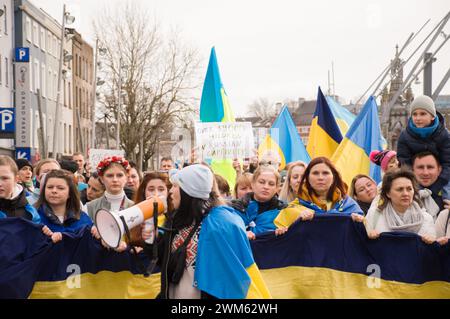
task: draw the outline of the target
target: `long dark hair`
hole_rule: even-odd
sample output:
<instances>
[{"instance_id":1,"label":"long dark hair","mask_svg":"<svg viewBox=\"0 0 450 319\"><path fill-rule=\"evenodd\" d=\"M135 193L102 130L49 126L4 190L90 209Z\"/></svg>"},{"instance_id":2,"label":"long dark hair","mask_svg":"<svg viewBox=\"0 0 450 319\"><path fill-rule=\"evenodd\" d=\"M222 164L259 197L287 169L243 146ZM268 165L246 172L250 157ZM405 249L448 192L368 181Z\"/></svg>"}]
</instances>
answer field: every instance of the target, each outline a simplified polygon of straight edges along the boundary
<instances>
[{"instance_id":1,"label":"long dark hair","mask_svg":"<svg viewBox=\"0 0 450 319\"><path fill-rule=\"evenodd\" d=\"M69 194L68 198L66 202L66 214L68 211L72 211L76 217L79 217L81 213L81 209L80 196L76 185L74 181L75 177L71 172L64 170L52 170L46 174L44 183L42 185L38 201L35 203L35 207L38 208L44 204L49 205L45 197L46 190L46 186L50 178L57 178L65 180L69 188Z\"/></svg>"},{"instance_id":2,"label":"long dark hair","mask_svg":"<svg viewBox=\"0 0 450 319\"><path fill-rule=\"evenodd\" d=\"M183 228L192 225L195 221L195 223L199 223L208 212L214 207L222 204L218 191L217 184L214 179L213 184L213 188L209 195L209 198L206 200L192 197L182 190L180 186L180 194L181 198L180 203L180 207L171 214L169 214L168 218L172 228L179 230Z\"/></svg>"},{"instance_id":3,"label":"long dark hair","mask_svg":"<svg viewBox=\"0 0 450 319\"><path fill-rule=\"evenodd\" d=\"M324 157L317 157L312 160L308 165L305 171L303 176L299 188L298 193L300 196L302 189L303 185L305 184L309 194L316 194L316 193L309 182L308 178L310 174L313 167L319 164L324 164L329 167L333 175L333 182L327 194L327 200L330 201L332 200L334 191L338 188L344 198L347 193L347 186L343 180L340 174L332 163L328 158Z\"/></svg>"}]
</instances>

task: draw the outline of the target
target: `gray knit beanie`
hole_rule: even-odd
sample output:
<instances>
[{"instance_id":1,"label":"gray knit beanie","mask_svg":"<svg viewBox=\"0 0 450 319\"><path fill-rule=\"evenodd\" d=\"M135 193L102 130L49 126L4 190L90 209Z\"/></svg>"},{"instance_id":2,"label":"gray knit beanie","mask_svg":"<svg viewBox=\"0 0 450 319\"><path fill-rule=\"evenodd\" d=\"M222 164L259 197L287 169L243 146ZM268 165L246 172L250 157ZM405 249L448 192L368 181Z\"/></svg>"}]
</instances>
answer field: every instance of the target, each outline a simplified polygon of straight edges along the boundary
<instances>
[{"instance_id":1,"label":"gray knit beanie","mask_svg":"<svg viewBox=\"0 0 450 319\"><path fill-rule=\"evenodd\" d=\"M428 112L435 117L436 117L436 110L434 102L430 97L426 96L419 96L415 98L411 104L410 108L411 110L411 114L417 109L422 109Z\"/></svg>"}]
</instances>

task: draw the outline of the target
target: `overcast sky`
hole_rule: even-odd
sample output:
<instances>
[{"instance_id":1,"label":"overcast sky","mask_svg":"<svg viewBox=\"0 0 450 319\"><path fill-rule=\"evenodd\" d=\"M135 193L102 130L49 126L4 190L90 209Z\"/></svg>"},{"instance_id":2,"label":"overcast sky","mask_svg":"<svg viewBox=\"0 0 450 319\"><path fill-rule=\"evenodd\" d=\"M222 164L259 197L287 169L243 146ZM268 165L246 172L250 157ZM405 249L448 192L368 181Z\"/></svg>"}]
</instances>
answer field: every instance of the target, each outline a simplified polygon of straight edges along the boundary
<instances>
[{"instance_id":1,"label":"overcast sky","mask_svg":"<svg viewBox=\"0 0 450 319\"><path fill-rule=\"evenodd\" d=\"M314 100L319 84L325 93L328 86L328 71L333 60L335 75L335 92L347 102L362 94L387 65L394 54L396 44L402 45L411 33L417 31L427 20L432 19L424 30L402 57L408 57L419 42L445 15L450 9L450 0L374 0L370 1L352 0L340 1L324 0L305 1L295 0L229 0L225 1L205 0L133 0L142 4L166 28L178 27L182 32L183 38L199 50L204 63L201 72L205 75L211 47L215 45L222 80L232 106L237 114L241 114L248 104L260 97L265 97L274 102L301 97ZM75 13L77 20L76 27L89 42L93 43L92 21L104 6L116 6L123 0L71 0L65 2ZM433 65L433 90L450 67L450 40L437 55L437 61ZM60 21L63 1L51 0L30 0L36 5L42 8ZM422 94L422 85L412 86L415 94ZM450 95L450 80L441 93ZM415 62L415 57L408 65L405 75ZM450 35L450 21L444 29ZM440 36L434 48L445 39Z\"/></svg>"}]
</instances>

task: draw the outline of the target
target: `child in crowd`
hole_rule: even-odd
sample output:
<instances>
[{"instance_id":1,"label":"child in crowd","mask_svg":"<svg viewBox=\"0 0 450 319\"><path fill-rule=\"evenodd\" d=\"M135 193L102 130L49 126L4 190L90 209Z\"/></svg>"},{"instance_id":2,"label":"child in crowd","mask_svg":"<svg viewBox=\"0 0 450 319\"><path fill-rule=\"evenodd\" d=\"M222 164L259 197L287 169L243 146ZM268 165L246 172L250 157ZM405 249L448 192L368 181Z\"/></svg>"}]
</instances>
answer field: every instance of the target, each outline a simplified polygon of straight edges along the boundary
<instances>
[{"instance_id":1,"label":"child in crowd","mask_svg":"<svg viewBox=\"0 0 450 319\"><path fill-rule=\"evenodd\" d=\"M35 208L29 204L26 195L26 191L22 185L18 184L18 168L14 160L8 156L0 155L0 218L11 217L21 217L36 223L40 223L40 218Z\"/></svg>"},{"instance_id":2,"label":"child in crowd","mask_svg":"<svg viewBox=\"0 0 450 319\"><path fill-rule=\"evenodd\" d=\"M397 158L397 154L395 151L391 150L385 150L381 151L377 150L375 150L371 152L369 157L371 162L381 167L383 173L393 170L399 167L399 162Z\"/></svg>"},{"instance_id":3,"label":"child in crowd","mask_svg":"<svg viewBox=\"0 0 450 319\"><path fill-rule=\"evenodd\" d=\"M437 182L443 190L442 198L450 200L450 135L445 126L445 121L442 115L436 111L434 102L429 96L417 96L411 104L411 115L408 121L407 127L401 132L398 142L397 149L397 155L401 165L405 165L412 166L412 159L414 155L428 150L437 156L442 167L442 171Z\"/></svg>"}]
</instances>

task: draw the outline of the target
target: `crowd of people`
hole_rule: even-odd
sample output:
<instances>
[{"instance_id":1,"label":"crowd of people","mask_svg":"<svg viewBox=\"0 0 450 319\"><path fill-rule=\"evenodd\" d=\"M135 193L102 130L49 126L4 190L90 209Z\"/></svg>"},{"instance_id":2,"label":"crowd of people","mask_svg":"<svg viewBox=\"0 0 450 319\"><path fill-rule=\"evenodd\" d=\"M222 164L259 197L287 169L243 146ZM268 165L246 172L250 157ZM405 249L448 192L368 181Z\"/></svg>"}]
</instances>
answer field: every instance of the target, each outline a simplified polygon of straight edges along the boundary
<instances>
[{"instance_id":1,"label":"crowd of people","mask_svg":"<svg viewBox=\"0 0 450 319\"><path fill-rule=\"evenodd\" d=\"M89 227L93 236L102 240L94 223L96 212L100 209L119 212L152 197L159 197L164 203L165 213L158 217L157 226L153 220L147 220L139 227L132 229L130 238L124 239L116 250L121 253L130 246L138 246L146 253L157 259L162 271L160 298L190 298L217 297L209 293L208 284L200 280L197 286L196 267L204 264L205 244L207 238L222 238L232 252L237 247L249 247L248 243L262 233L271 232L282 237L296 221L311 221L316 214L337 214L351 217L354 222L363 223L367 231L368 238L375 240L384 232L408 232L418 234L426 244L447 244L450 237L449 217L450 199L450 136L439 113L435 109L433 101L427 97L418 97L413 101L408 126L400 135L397 150L372 151L370 160L381 167L384 177L378 185L369 175L356 175L348 187L331 161L325 157L317 157L306 163L300 161L290 163L282 171L276 158L255 157L241 162L235 158L233 165L237 175L233 190L225 178L214 173L207 164L185 163L183 168L177 167L169 156L161 160L159 170L141 173L135 164L117 156L104 158L95 168L91 168L81 153L74 154L71 160L57 161L53 159L43 159L34 166L25 159L14 160L7 156L0 156L0 218L20 217L43 226L42 231L56 244L63 239L63 234ZM155 245L158 253L155 257Z\"/></svg>"}]
</instances>

